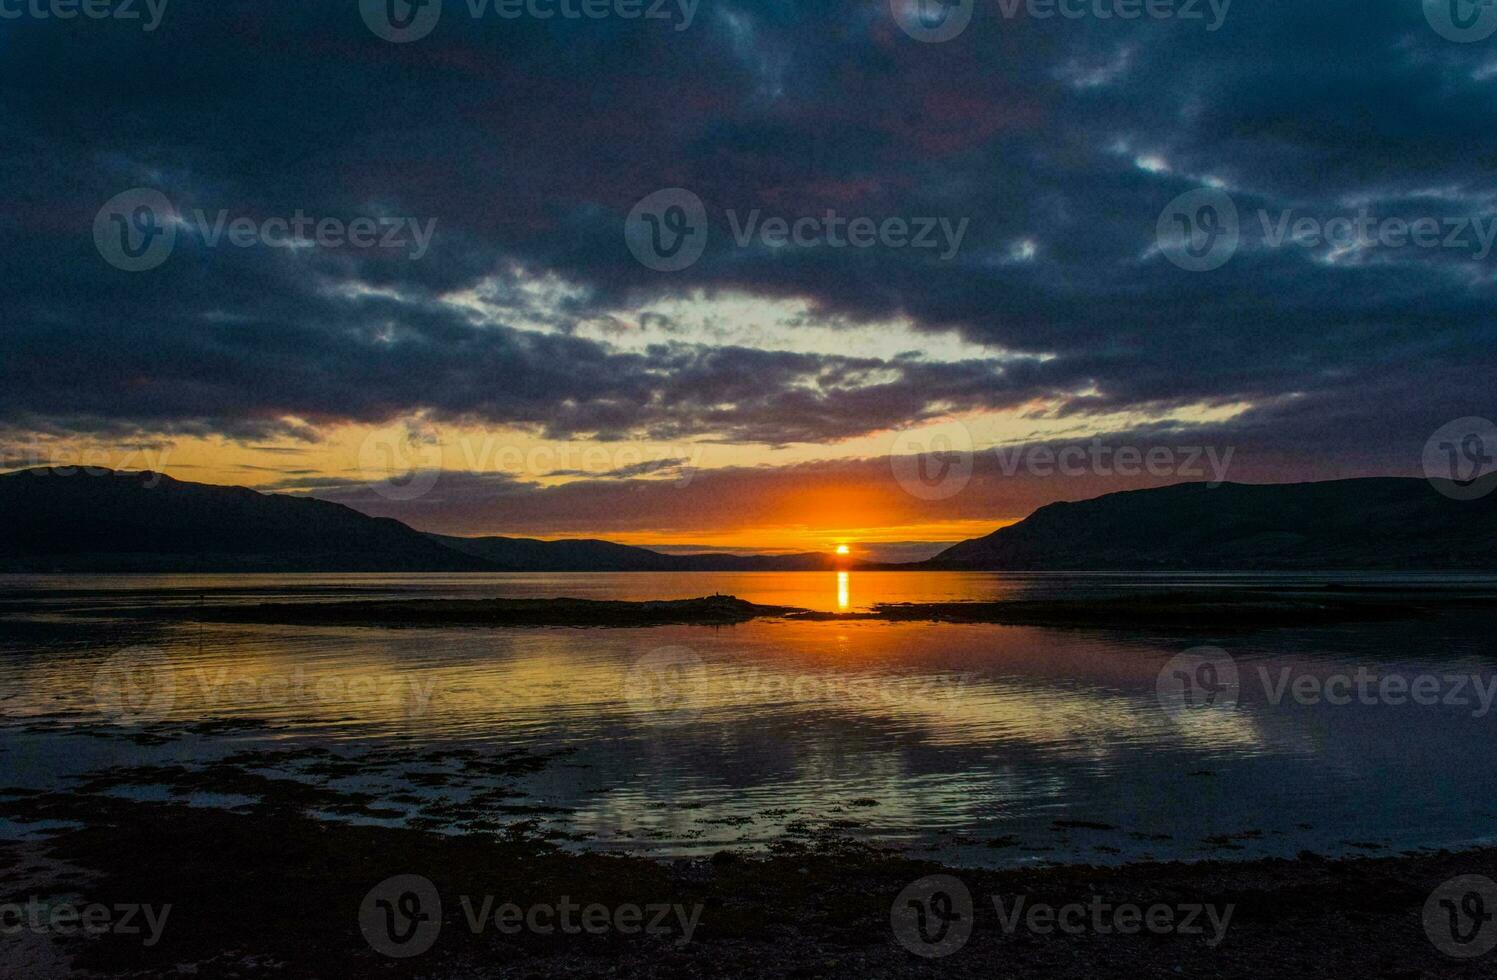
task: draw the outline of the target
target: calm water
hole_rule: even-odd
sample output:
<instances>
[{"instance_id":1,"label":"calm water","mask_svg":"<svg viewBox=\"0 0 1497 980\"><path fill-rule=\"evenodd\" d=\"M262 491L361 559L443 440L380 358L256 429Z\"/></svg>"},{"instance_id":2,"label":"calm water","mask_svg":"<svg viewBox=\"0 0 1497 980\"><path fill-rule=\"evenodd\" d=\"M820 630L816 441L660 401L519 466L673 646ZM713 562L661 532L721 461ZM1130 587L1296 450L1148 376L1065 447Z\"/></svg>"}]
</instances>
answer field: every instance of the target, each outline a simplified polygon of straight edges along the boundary
<instances>
[{"instance_id":1,"label":"calm water","mask_svg":"<svg viewBox=\"0 0 1497 980\"><path fill-rule=\"evenodd\" d=\"M1497 693L1490 623L1455 615L1415 624L1364 624L1212 636L939 624L755 622L730 628L574 629L345 629L160 622L140 613L151 605L422 596L558 596L643 599L730 593L749 600L825 609L860 608L874 602L1106 594L1189 586L1347 582L1347 576L1069 576L859 572L834 573L343 576L0 577L0 785L59 786L81 772L144 763L206 760L252 748L320 745L351 753L388 745L574 751L519 784L546 826L585 838L576 845L678 855L764 844L797 827L828 828L965 863L1287 854L1457 845L1497 835L1497 776L1492 766L1497 709L1484 710L1480 692ZM1176 655L1208 643L1221 648L1241 675L1241 691L1211 707L1186 707L1159 694L1159 675ZM1310 686L1358 674L1438 685L1437 703L1347 703L1273 695L1283 679ZM268 727L146 744L104 735L211 719L254 719ZM337 784L404 799L442 792L382 774ZM1355 579L1414 590L1455 586L1497 591L1493 578ZM121 702L119 677L138 685Z\"/></svg>"}]
</instances>

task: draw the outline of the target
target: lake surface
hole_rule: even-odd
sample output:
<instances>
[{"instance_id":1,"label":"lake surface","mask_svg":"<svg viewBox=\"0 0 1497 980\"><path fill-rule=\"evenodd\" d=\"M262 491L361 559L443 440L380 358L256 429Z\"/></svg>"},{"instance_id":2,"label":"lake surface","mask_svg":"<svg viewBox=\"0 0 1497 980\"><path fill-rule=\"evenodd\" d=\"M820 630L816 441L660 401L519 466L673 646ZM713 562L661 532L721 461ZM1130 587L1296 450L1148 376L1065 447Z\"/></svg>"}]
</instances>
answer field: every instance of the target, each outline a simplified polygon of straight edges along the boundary
<instances>
[{"instance_id":1,"label":"lake surface","mask_svg":"<svg viewBox=\"0 0 1497 980\"><path fill-rule=\"evenodd\" d=\"M731 594L751 601L831 610L864 608L875 602L1109 595L1192 586L1379 584L1395 591L1452 588L1497 592L1497 579L1479 576L1156 576L818 572L814 573L0 577L0 785L59 788L81 773L147 764L200 763L243 751L315 746L350 754L390 747L566 753L518 783L531 819L582 846L672 856L760 846L806 828L843 833L965 864L1358 852L1489 842L1497 835L1497 707L1491 619L1454 614L1427 620L1240 632L1117 631L920 623L757 621L733 627L678 626L640 629L352 629L162 621L142 613L150 605L371 598L542 596L639 599ZM416 814L418 799L465 794L374 770L331 780ZM1241 683L1208 704L1180 695L1180 678L1218 677L1217 668L1236 670ZM189 734L167 740L129 737L176 724ZM213 731L188 727L203 720L255 722Z\"/></svg>"}]
</instances>

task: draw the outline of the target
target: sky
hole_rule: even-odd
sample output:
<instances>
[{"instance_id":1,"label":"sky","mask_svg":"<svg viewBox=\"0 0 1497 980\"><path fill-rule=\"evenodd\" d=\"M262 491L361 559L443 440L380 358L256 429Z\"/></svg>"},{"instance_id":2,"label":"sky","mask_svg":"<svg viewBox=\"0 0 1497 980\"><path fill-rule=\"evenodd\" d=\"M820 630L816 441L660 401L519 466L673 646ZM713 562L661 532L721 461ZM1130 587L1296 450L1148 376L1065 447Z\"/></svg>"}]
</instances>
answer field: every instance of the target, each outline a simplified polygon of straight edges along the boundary
<instances>
[{"instance_id":1,"label":"sky","mask_svg":"<svg viewBox=\"0 0 1497 980\"><path fill-rule=\"evenodd\" d=\"M0 465L86 464L323 497L440 533L604 538L681 550L821 551L846 542L862 557L908 559L1021 518L1043 503L1188 480L1272 481L1415 474L1443 426L1492 413L1497 212L1497 9L1419 0L896 0L852 3L727 0L329 0L325 2L0 0Z\"/></svg>"}]
</instances>

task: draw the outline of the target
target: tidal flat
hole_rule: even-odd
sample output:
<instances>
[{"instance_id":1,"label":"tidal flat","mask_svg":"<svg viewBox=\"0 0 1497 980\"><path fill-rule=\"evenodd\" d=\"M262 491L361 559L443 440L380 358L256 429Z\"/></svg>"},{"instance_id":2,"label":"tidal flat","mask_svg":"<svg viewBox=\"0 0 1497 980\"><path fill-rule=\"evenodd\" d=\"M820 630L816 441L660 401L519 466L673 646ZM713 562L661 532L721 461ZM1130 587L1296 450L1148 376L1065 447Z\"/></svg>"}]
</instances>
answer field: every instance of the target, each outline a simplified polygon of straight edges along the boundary
<instances>
[{"instance_id":1,"label":"tidal flat","mask_svg":"<svg viewBox=\"0 0 1497 980\"><path fill-rule=\"evenodd\" d=\"M959 867L891 851L849 838L831 821L809 821L762 851L724 849L703 858L666 860L568 850L564 838L527 819L496 824L492 817L527 813L512 780L565 759L527 753L444 753L402 748L356 759L323 750L250 753L204 767L143 767L91 774L67 791L0 789L0 818L37 831L0 845L0 863L11 890L47 912L60 907L126 909L144 904L155 919L147 943L133 927L10 946L3 961L12 966L29 956L30 976L363 977L584 976L915 977L933 968L897 924L903 897L921 882L956 879L969 894L970 935L938 962L942 973L957 977L1124 978L1185 975L1242 978L1485 976L1475 964L1453 961L1426 939L1423 914L1430 894L1453 876L1497 873L1497 849L1431 850L1388 856L1330 859L1308 852L1288 860L1136 862L1111 867L1071 864L998 869ZM463 804L433 804L429 826L371 824L389 814L372 795L331 789L328 780L381 768L423 773L437 788L482 783L486 794ZM370 942L365 910L383 883L415 875L438 897L424 906L436 938L419 956L392 959ZM1094 821L1056 821L1058 832L1105 835L1126 829ZM535 909L548 910L537 928L510 928ZM131 789L163 787L161 799L130 798ZM292 763L299 778L264 775Z\"/></svg>"}]
</instances>

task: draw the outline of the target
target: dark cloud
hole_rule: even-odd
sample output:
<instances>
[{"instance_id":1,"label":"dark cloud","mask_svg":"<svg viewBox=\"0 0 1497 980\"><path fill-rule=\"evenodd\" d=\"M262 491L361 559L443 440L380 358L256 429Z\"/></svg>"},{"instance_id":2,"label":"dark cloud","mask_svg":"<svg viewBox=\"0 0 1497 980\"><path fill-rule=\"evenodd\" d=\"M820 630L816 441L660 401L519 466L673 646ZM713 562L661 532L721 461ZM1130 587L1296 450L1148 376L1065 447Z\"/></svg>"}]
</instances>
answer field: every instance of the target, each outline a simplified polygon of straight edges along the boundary
<instances>
[{"instance_id":1,"label":"dark cloud","mask_svg":"<svg viewBox=\"0 0 1497 980\"><path fill-rule=\"evenodd\" d=\"M1411 2L1233 3L1218 31L1190 21L1004 18L1001 5L983 4L962 36L935 46L906 38L881 3L704 3L689 30L656 21L474 20L453 0L430 38L400 46L375 38L352 5L221 1L172 4L160 29L78 19L10 21L0 42L0 190L9 204L0 218L0 422L12 428L315 438L320 426L426 411L432 418L523 425L549 435L828 442L960 409L1021 407L1047 397L1066 415L1251 403L1241 427L1302 458L1311 445L1351 462L1376 441L1415 442L1446 420L1488 409L1495 355L1493 261L1456 248L1374 249L1336 256L1328 247L1268 246L1256 212L1333 218L1366 206L1380 216L1492 217L1497 112L1488 47L1444 41ZM818 316L877 322L897 317L1046 360L935 363L854 350L834 357L716 346L684 333L677 343L626 352L566 332L579 319L630 313L645 299L726 292L807 299ZM437 222L429 251L211 246L187 227L161 269L127 274L102 262L90 234L100 204L135 185L161 188L183 214L397 216ZM739 248L726 214L819 215L830 208L845 216L969 219L962 250L947 262L918 249ZM1243 247L1222 269L1187 273L1154 251L1154 225L1166 202L1212 178L1229 188L1243 219ZM700 262L674 275L644 269L624 247L622 218L641 196L668 185L692 188L707 205L712 239ZM555 335L492 322L441 298L496 281L504 295L550 275L569 286L543 305Z\"/></svg>"},{"instance_id":2,"label":"dark cloud","mask_svg":"<svg viewBox=\"0 0 1497 980\"><path fill-rule=\"evenodd\" d=\"M647 460L601 472L596 472L583 469L564 469L550 472L544 475L550 477L616 478L625 479L663 473L679 473L692 462L687 458L666 458L668 459Z\"/></svg>"}]
</instances>

